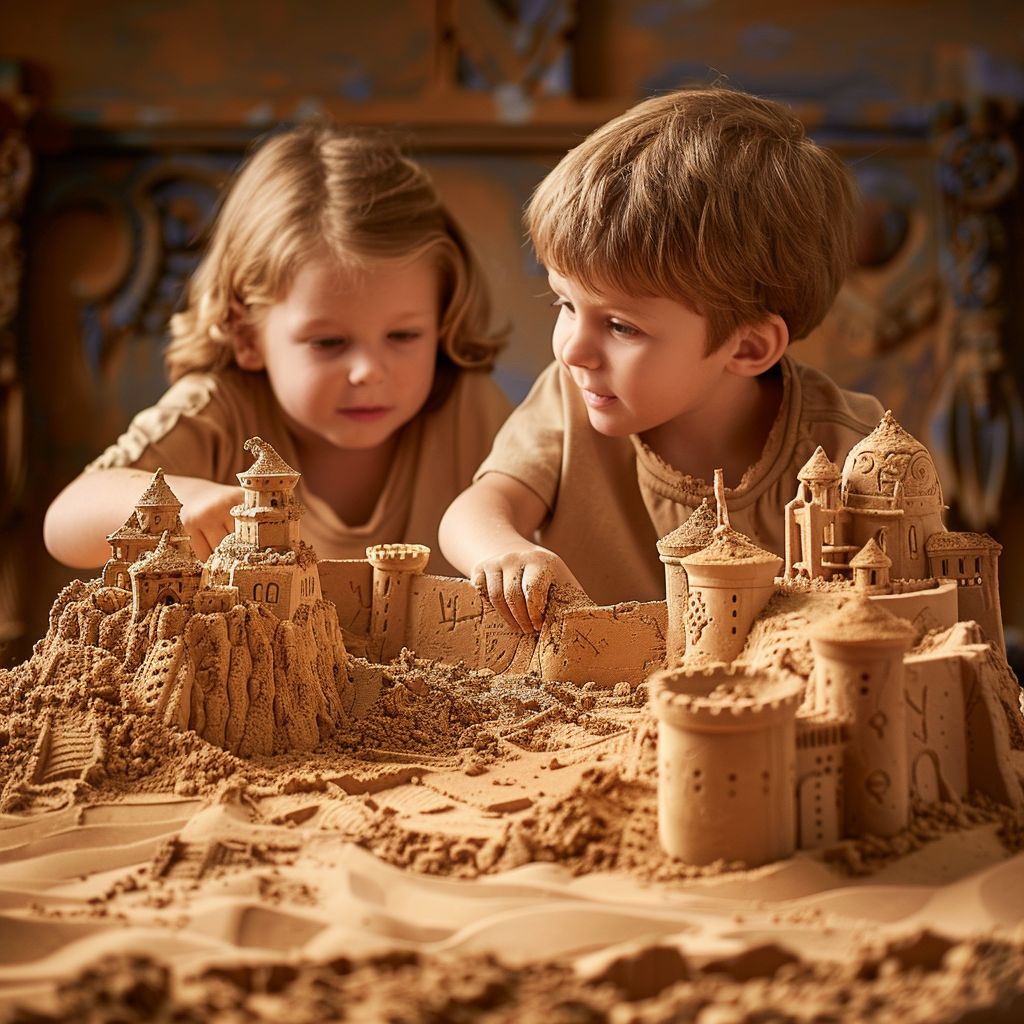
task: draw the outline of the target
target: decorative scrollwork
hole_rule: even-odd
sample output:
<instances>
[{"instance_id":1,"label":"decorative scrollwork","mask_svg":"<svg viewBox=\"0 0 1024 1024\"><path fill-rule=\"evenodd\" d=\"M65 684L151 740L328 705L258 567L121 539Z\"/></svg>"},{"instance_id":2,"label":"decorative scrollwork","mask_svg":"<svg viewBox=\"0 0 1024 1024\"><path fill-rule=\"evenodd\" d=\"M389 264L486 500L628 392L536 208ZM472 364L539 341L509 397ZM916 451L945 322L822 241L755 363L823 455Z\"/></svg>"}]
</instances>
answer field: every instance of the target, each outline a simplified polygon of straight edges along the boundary
<instances>
[{"instance_id":1,"label":"decorative scrollwork","mask_svg":"<svg viewBox=\"0 0 1024 1024\"><path fill-rule=\"evenodd\" d=\"M948 365L938 392L930 430L931 446L949 497L973 530L982 530L998 521L1003 492L1024 466L1024 406L1007 366L1001 344L1005 274L1006 234L999 208L1010 198L1018 180L1018 156L1007 126L1007 112L995 102L979 100L963 111L963 121L947 132L940 151L939 179L944 198L946 247L943 262L955 310Z\"/></svg>"}]
</instances>

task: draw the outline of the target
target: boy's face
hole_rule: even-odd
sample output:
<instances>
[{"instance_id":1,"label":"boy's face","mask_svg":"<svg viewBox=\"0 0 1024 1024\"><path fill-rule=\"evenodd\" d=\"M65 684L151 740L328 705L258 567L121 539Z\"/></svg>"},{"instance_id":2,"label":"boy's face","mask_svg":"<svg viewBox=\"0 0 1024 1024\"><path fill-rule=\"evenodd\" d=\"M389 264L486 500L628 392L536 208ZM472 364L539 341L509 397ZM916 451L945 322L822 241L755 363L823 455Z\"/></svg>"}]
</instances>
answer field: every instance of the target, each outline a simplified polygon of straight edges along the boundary
<instances>
[{"instance_id":1,"label":"boy's face","mask_svg":"<svg viewBox=\"0 0 1024 1024\"><path fill-rule=\"evenodd\" d=\"M727 344L705 357L706 319L679 303L666 298L634 297L611 288L594 294L575 281L552 271L548 279L560 310L553 333L553 348L556 359L567 369L585 401L591 425L607 437L638 434L694 414L715 415L716 405L725 399L732 376L725 367L731 361L733 345Z\"/></svg>"},{"instance_id":2,"label":"boy's face","mask_svg":"<svg viewBox=\"0 0 1024 1024\"><path fill-rule=\"evenodd\" d=\"M356 276L326 256L314 256L299 268L285 296L269 307L250 335L236 342L236 360L245 370L265 369L275 396L293 432L303 442L325 441L339 449L368 450L380 446L423 408L433 384L438 342L440 279L433 260L425 257L406 267L378 266Z\"/></svg>"}]
</instances>

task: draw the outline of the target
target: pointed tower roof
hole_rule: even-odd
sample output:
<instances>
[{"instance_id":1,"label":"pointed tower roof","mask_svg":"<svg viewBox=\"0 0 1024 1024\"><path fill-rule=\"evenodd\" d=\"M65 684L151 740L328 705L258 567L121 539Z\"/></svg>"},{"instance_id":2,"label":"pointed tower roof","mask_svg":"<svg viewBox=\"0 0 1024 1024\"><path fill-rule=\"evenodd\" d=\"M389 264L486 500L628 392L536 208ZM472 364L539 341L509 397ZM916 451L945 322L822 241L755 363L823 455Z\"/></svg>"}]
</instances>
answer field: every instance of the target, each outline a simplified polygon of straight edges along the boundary
<instances>
[{"instance_id":1,"label":"pointed tower roof","mask_svg":"<svg viewBox=\"0 0 1024 1024\"><path fill-rule=\"evenodd\" d=\"M855 569L862 568L874 569L883 568L889 568L893 565L892 560L888 557L874 538L870 538L861 549L850 561L850 566Z\"/></svg>"},{"instance_id":2,"label":"pointed tower roof","mask_svg":"<svg viewBox=\"0 0 1024 1024\"><path fill-rule=\"evenodd\" d=\"M908 621L889 612L878 602L868 597L857 596L844 604L841 608L812 627L811 639L844 644L870 643L903 644L909 648L916 635L916 630Z\"/></svg>"},{"instance_id":3,"label":"pointed tower roof","mask_svg":"<svg viewBox=\"0 0 1024 1024\"><path fill-rule=\"evenodd\" d=\"M170 507L181 509L181 503L174 494L166 482L162 468L158 468L154 473L147 488L135 503L136 508L155 507Z\"/></svg>"},{"instance_id":4,"label":"pointed tower roof","mask_svg":"<svg viewBox=\"0 0 1024 1024\"><path fill-rule=\"evenodd\" d=\"M275 477L287 476L298 479L301 474L287 464L270 444L259 437L255 436L247 440L243 447L255 456L255 461L251 467L238 477L266 476Z\"/></svg>"},{"instance_id":5,"label":"pointed tower roof","mask_svg":"<svg viewBox=\"0 0 1024 1024\"><path fill-rule=\"evenodd\" d=\"M827 484L838 483L841 478L841 472L838 466L829 459L822 446L818 446L813 454L798 473L798 479L803 482L817 482Z\"/></svg>"},{"instance_id":6,"label":"pointed tower roof","mask_svg":"<svg viewBox=\"0 0 1024 1024\"><path fill-rule=\"evenodd\" d=\"M717 524L717 514L706 497L682 525L660 539L657 546L660 554L667 557L680 557L705 547L713 541Z\"/></svg>"},{"instance_id":7,"label":"pointed tower roof","mask_svg":"<svg viewBox=\"0 0 1024 1024\"><path fill-rule=\"evenodd\" d=\"M892 451L915 451L926 447L920 441L902 427L893 414L891 410L886 410L882 418L871 433L864 438L856 447L865 446L875 450Z\"/></svg>"},{"instance_id":8,"label":"pointed tower roof","mask_svg":"<svg viewBox=\"0 0 1024 1024\"><path fill-rule=\"evenodd\" d=\"M758 546L746 536L727 526L717 528L713 541L705 547L681 559L684 565L721 565L732 564L765 565L782 563L780 557Z\"/></svg>"},{"instance_id":9,"label":"pointed tower roof","mask_svg":"<svg viewBox=\"0 0 1024 1024\"><path fill-rule=\"evenodd\" d=\"M731 528L725 491L723 470L715 469L714 488L717 507L715 518L717 524L712 541L700 550L683 557L682 565L729 565L766 566L771 564L778 568L783 561L778 556L757 546L747 536Z\"/></svg>"}]
</instances>

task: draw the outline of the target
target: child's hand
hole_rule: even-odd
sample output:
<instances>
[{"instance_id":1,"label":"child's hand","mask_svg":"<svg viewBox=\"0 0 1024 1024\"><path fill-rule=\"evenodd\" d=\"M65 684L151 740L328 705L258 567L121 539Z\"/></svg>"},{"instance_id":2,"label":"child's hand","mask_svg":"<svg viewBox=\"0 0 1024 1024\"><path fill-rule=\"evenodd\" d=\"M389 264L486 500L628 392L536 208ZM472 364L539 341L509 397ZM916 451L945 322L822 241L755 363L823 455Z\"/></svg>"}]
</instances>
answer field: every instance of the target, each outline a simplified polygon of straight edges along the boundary
<instances>
[{"instance_id":1,"label":"child's hand","mask_svg":"<svg viewBox=\"0 0 1024 1024\"><path fill-rule=\"evenodd\" d=\"M223 538L235 530L235 522L230 513L230 508L243 502L243 490L239 487L234 487L196 478L168 477L168 484L182 502L181 519L191 538L191 545L198 559L205 561Z\"/></svg>"},{"instance_id":2,"label":"child's hand","mask_svg":"<svg viewBox=\"0 0 1024 1024\"><path fill-rule=\"evenodd\" d=\"M474 567L471 578L478 591L501 615L510 626L526 633L539 632L542 626L550 589L554 584L567 583L583 590L561 558L546 549L532 547L519 551L514 551L482 561Z\"/></svg>"}]
</instances>

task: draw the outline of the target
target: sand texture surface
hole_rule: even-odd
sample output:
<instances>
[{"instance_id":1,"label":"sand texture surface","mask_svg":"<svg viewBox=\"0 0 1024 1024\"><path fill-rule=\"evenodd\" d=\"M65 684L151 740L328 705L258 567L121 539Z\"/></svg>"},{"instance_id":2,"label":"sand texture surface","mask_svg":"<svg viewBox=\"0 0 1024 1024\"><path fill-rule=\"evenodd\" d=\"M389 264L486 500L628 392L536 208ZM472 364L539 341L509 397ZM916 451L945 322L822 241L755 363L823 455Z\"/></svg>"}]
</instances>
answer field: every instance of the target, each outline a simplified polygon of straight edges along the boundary
<instances>
[{"instance_id":1,"label":"sand texture surface","mask_svg":"<svg viewBox=\"0 0 1024 1024\"><path fill-rule=\"evenodd\" d=\"M378 671L356 666L331 692L332 663L312 664L265 718L263 753L242 756L248 718L209 705L202 719L213 740L155 713L124 668L131 652L100 634L117 609L96 614L88 586L62 605L50 635L28 663L0 675L0 1019L127 1021L516 1021L575 1022L965 1021L1024 1020L1024 863L1022 818L1009 804L978 794L914 807L910 827L887 839L846 840L753 870L720 862L699 869L670 859L658 846L655 729L644 682L598 688L401 657ZM810 612L798 602L774 631L755 630L745 655L789 679L807 679ZM239 611L218 642L259 664L261 645L276 642L260 618L247 634ZM231 675L231 658L186 635L204 672ZM302 729L302 748L274 754L276 730ZM963 639L954 634L921 638L920 656ZM239 701L263 694L239 679ZM305 664L299 637L287 664ZM146 627L160 641L158 614Z\"/></svg>"}]
</instances>

